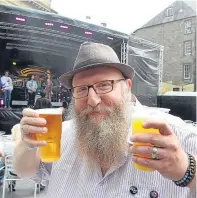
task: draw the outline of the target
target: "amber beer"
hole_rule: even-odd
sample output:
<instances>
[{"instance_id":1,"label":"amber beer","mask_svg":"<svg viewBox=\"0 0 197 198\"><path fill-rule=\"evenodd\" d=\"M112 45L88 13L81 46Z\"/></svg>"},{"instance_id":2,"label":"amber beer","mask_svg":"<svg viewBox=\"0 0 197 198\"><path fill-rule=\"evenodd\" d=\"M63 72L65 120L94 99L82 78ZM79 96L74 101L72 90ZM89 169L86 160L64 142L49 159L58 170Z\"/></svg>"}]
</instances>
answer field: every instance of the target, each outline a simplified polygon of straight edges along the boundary
<instances>
[{"instance_id":1,"label":"amber beer","mask_svg":"<svg viewBox=\"0 0 197 198\"><path fill-rule=\"evenodd\" d=\"M43 109L35 110L39 113L39 117L47 119L46 120L46 126L48 130L47 133L36 133L36 139L39 141L45 140L47 143L47 145L42 147L40 147L40 157L43 162L53 162L57 161L60 157L60 144L62 128L62 110L59 108L51 108L49 109Z\"/></svg>"},{"instance_id":2,"label":"amber beer","mask_svg":"<svg viewBox=\"0 0 197 198\"><path fill-rule=\"evenodd\" d=\"M147 129L143 128L143 122L149 119L155 119L153 120L157 119L155 118L151 116L151 117L147 114L143 112L143 114L141 113L134 113L132 117L132 134L139 134L139 133L143 134L147 133L152 134L160 134L158 129ZM133 162L134 167L139 170L146 171L153 171L153 170L144 166L142 166ZM146 143L140 143L136 142L132 145L135 146L153 146L153 145ZM143 158L151 158L151 156L144 156L137 154L134 155Z\"/></svg>"}]
</instances>

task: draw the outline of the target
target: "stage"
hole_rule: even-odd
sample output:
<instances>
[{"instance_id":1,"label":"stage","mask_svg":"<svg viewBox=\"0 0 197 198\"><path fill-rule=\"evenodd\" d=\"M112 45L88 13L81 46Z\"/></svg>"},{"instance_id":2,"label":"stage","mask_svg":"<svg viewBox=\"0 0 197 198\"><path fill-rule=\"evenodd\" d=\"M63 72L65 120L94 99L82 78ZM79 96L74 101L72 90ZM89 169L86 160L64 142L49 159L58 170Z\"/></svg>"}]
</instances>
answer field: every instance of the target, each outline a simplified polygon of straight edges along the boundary
<instances>
[{"instance_id":1,"label":"stage","mask_svg":"<svg viewBox=\"0 0 197 198\"><path fill-rule=\"evenodd\" d=\"M20 120L22 117L22 108L16 108L10 109L0 108L0 131L5 131L7 135L8 134L11 134L11 130L14 125L20 122Z\"/></svg>"},{"instance_id":2,"label":"stage","mask_svg":"<svg viewBox=\"0 0 197 198\"><path fill-rule=\"evenodd\" d=\"M21 101L13 100L12 102L12 106L13 106L17 108L18 106L22 107L26 107L28 102L29 101ZM62 107L63 103L62 105L62 102L51 102L52 106L55 107Z\"/></svg>"},{"instance_id":3,"label":"stage","mask_svg":"<svg viewBox=\"0 0 197 198\"><path fill-rule=\"evenodd\" d=\"M27 107L27 101L12 101L12 106L16 107L14 108L8 109L4 108L0 108L0 131L5 131L7 135L8 134L11 134L11 130L14 125L20 122L20 120L22 117L22 110ZM52 102L52 106L55 107L61 107L63 106L62 102Z\"/></svg>"}]
</instances>

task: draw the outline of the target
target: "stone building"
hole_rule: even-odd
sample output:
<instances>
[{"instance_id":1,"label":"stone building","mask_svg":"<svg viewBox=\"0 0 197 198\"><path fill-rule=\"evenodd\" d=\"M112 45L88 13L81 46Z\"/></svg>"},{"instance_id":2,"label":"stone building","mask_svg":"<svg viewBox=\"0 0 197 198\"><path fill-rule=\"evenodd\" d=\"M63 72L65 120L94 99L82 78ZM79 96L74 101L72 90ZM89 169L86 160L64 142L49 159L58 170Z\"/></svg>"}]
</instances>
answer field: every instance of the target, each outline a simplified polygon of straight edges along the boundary
<instances>
[{"instance_id":1,"label":"stone building","mask_svg":"<svg viewBox=\"0 0 197 198\"><path fill-rule=\"evenodd\" d=\"M57 13L56 11L51 8L51 0L0 0L0 4L4 4L12 6L18 6L24 8L30 8L39 10L47 12L56 13Z\"/></svg>"},{"instance_id":2,"label":"stone building","mask_svg":"<svg viewBox=\"0 0 197 198\"><path fill-rule=\"evenodd\" d=\"M196 91L196 1L176 1L169 6L143 26L132 33L133 34L139 37L146 39L164 46L164 51L163 80L162 89L164 94L167 91Z\"/></svg>"}]
</instances>

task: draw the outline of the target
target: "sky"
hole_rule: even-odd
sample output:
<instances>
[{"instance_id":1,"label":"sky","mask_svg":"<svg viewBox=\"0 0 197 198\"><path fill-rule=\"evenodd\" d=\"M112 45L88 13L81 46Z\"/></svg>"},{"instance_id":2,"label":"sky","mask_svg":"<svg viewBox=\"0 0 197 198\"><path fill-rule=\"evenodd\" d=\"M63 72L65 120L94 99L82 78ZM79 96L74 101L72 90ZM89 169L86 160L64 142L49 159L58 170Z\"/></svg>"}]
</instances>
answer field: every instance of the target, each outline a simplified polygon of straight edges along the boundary
<instances>
[{"instance_id":1,"label":"sky","mask_svg":"<svg viewBox=\"0 0 197 198\"><path fill-rule=\"evenodd\" d=\"M142 26L159 13L175 1L176 0L52 0L51 6L55 10L61 15L71 18L92 23L98 25L102 22L106 22L108 28L112 29L129 34ZM87 20L85 16L90 16L92 20Z\"/></svg>"}]
</instances>

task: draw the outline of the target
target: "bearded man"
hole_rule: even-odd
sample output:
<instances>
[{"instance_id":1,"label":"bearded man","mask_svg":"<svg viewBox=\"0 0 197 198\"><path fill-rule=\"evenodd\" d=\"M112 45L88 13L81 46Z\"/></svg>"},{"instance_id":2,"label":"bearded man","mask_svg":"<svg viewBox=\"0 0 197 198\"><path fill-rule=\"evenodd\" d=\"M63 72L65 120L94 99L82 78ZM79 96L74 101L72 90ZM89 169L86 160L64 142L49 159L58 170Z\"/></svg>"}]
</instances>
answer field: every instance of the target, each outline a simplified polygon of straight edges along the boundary
<instances>
[{"instance_id":1,"label":"bearded man","mask_svg":"<svg viewBox=\"0 0 197 198\"><path fill-rule=\"evenodd\" d=\"M30 134L47 132L46 124L46 120L42 118L33 110L27 108L23 112L23 117L21 121L21 129L22 137L15 150L14 159L14 164L18 175L22 177L32 177L40 183L44 178L49 180L47 198L103 198L120 197L125 198L134 197L138 198L147 197L163 197L161 198L173 197L190 198L195 195L196 178L195 174L196 164L195 156L197 155L197 132L188 131L182 122L176 124L169 116L168 123L160 121L150 120L143 124L143 128L155 128L159 130L161 135L147 134L139 135L136 134L131 136L131 142L142 142L149 143L155 146L153 152L153 147L147 146L138 146L132 147L127 140L131 130L130 126L132 113L138 109L138 105L131 101L131 92L132 82L134 75L134 69L130 66L125 64L121 64L112 48L103 44L91 43L85 42L81 46L72 71L62 75L59 80L65 87L72 89L73 101L70 108L73 115L73 119L69 121L63 122L63 126L61 141L61 156L59 160L52 164L43 163L40 159L39 154L39 147L46 145L46 141L35 141ZM138 164L151 168L156 171L150 172L145 172L137 170L133 166L132 161ZM135 155L134 154L138 154L153 157L149 159L145 159ZM139 111L143 112L147 111L147 108L140 106Z\"/></svg>"}]
</instances>

